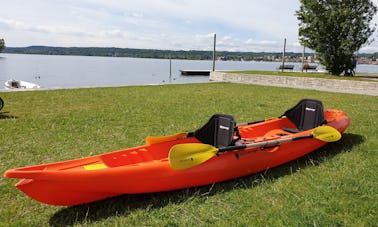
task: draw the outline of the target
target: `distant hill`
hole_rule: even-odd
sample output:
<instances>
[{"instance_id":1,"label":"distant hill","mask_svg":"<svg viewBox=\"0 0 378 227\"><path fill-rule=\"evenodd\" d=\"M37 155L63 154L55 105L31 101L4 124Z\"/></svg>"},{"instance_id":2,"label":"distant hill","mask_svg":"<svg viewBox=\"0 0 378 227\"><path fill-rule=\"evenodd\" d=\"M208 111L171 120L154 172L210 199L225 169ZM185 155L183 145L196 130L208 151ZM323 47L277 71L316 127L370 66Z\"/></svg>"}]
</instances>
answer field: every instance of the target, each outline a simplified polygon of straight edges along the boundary
<instances>
[{"instance_id":1,"label":"distant hill","mask_svg":"<svg viewBox=\"0 0 378 227\"><path fill-rule=\"evenodd\" d=\"M187 51L181 50L176 51L170 50L144 49L119 48L111 47L62 47L40 46L31 46L27 47L6 47L3 52L6 53L29 54L56 55L67 55L90 56L122 57L144 58L175 59L205 60L211 60L213 55L212 51L205 51L191 50ZM221 60L234 60L238 61L243 60L247 61L254 60L270 61L281 58L283 52L238 52L216 51L217 58ZM288 58L292 58L294 59L302 56L302 53L285 52L285 54ZM370 58L378 58L378 53L373 54L360 54L358 55ZM315 55L312 53L306 53L306 56L310 56Z\"/></svg>"},{"instance_id":2,"label":"distant hill","mask_svg":"<svg viewBox=\"0 0 378 227\"><path fill-rule=\"evenodd\" d=\"M30 46L28 47L6 47L3 52L6 53L29 54L56 55L68 55L91 56L125 57L146 58L155 58L166 59L170 58L175 59L208 60L211 60L213 55L212 51L205 51L191 50L187 51L181 50L176 51L170 50L142 49L121 48L109 47L62 47L40 46ZM217 51L217 57L222 60L264 60L277 58L281 57L282 53L266 52L237 52ZM301 53L286 53L286 56L291 56L296 57L301 56Z\"/></svg>"},{"instance_id":3,"label":"distant hill","mask_svg":"<svg viewBox=\"0 0 378 227\"><path fill-rule=\"evenodd\" d=\"M39 46L31 46L27 47L6 47L3 52L6 53L32 54L55 55L67 55L90 56L122 57L150 58L161 58L165 59L170 57L176 59L212 59L212 52L206 51L174 51L166 50L144 49L119 48L111 47L61 47Z\"/></svg>"}]
</instances>

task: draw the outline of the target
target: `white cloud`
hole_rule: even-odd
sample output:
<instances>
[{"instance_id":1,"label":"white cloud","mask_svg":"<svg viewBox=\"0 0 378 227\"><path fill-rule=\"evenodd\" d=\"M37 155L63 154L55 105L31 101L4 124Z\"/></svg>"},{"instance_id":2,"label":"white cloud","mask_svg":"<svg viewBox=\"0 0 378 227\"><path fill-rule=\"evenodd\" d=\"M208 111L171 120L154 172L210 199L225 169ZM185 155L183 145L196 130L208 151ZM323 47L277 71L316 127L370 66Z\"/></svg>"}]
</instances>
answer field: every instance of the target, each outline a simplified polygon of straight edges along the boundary
<instances>
[{"instance_id":1,"label":"white cloud","mask_svg":"<svg viewBox=\"0 0 378 227\"><path fill-rule=\"evenodd\" d=\"M7 46L50 45L55 46L111 46L135 48L178 49L188 50L192 49L211 50L213 43L213 34L217 33L217 49L232 51L282 51L283 39L287 38L287 51L301 51L297 36L298 23L294 14L299 7L299 1L255 0L239 0L235 1L223 0L140 0L136 1L126 0L51 0L47 1L41 0L3 0L0 10L0 34L5 40ZM366 51L378 51L378 45L375 43L362 49ZM373 0L378 6L378 0Z\"/></svg>"}]
</instances>

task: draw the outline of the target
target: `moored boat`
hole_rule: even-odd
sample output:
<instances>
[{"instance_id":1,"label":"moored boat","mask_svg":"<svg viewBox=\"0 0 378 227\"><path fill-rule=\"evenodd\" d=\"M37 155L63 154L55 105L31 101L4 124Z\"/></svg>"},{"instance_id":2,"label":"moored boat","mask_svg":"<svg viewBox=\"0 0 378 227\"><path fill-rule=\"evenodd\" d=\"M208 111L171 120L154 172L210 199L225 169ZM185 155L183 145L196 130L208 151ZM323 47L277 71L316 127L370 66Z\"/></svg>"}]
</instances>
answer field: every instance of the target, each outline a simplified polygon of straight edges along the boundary
<instances>
[{"instance_id":1,"label":"moored boat","mask_svg":"<svg viewBox=\"0 0 378 227\"><path fill-rule=\"evenodd\" d=\"M17 178L21 179L15 186L29 196L36 200L47 204L58 205L74 205L91 202L123 194L128 194L158 192L205 185L223 181L259 172L282 164L298 158L340 138L340 133L344 132L349 125L350 121L346 113L340 110L330 109L324 110L320 101L307 99L301 101L278 118L236 125L234 118L229 115L219 114L215 115L203 126L193 132L184 132L169 136L157 137L148 137L146 145L74 160L17 168L6 171L4 176L8 178Z\"/></svg>"},{"instance_id":2,"label":"moored boat","mask_svg":"<svg viewBox=\"0 0 378 227\"><path fill-rule=\"evenodd\" d=\"M40 88L40 85L29 82L24 81L20 80L15 80L11 79L13 80L7 80L4 84L5 89L33 89Z\"/></svg>"}]
</instances>

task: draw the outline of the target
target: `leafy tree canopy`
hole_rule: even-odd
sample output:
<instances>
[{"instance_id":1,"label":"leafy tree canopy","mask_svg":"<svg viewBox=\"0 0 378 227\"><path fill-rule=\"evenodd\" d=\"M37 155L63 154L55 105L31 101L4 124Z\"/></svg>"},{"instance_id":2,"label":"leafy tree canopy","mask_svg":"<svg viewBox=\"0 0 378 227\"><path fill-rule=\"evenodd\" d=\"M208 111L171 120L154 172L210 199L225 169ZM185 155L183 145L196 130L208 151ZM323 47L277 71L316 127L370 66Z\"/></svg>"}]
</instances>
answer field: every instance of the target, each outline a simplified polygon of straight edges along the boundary
<instances>
[{"instance_id":1,"label":"leafy tree canopy","mask_svg":"<svg viewBox=\"0 0 378 227\"><path fill-rule=\"evenodd\" d=\"M5 47L5 44L4 39L0 39L0 54L2 52Z\"/></svg>"},{"instance_id":2,"label":"leafy tree canopy","mask_svg":"<svg viewBox=\"0 0 378 227\"><path fill-rule=\"evenodd\" d=\"M301 4L300 9L295 13L299 22L299 37L301 44L318 52L321 56L322 63L331 74L339 75L344 71L353 68L354 60L353 62L354 53L360 49L362 45L368 42L370 37L375 31L376 25L371 26L370 23L377 11L377 7L369 0L300 0Z\"/></svg>"}]
</instances>

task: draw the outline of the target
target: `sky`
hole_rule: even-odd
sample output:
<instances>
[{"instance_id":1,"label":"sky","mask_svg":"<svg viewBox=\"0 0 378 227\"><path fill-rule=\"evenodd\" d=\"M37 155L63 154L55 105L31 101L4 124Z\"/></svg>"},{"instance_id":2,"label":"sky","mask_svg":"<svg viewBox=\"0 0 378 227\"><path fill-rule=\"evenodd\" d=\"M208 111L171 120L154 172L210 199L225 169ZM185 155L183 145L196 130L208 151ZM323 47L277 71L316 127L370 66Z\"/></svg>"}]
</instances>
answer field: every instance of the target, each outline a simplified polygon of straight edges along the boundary
<instances>
[{"instance_id":1,"label":"sky","mask_svg":"<svg viewBox=\"0 0 378 227\"><path fill-rule=\"evenodd\" d=\"M298 42L298 22L294 12L300 8L300 0L171 0L2 0L0 6L0 36L8 47L22 47L34 45L73 47L110 47L152 49L175 50L212 50L214 33L216 36L217 50L225 51L282 52L285 37L287 44L286 51L301 52L303 48ZM375 32L375 41L371 44L362 48L360 52L378 52L378 32ZM372 22L378 24L377 14ZM372 1L378 6L378 0Z\"/></svg>"}]
</instances>

